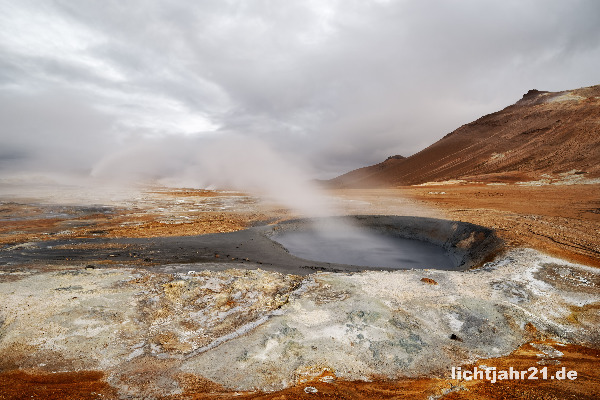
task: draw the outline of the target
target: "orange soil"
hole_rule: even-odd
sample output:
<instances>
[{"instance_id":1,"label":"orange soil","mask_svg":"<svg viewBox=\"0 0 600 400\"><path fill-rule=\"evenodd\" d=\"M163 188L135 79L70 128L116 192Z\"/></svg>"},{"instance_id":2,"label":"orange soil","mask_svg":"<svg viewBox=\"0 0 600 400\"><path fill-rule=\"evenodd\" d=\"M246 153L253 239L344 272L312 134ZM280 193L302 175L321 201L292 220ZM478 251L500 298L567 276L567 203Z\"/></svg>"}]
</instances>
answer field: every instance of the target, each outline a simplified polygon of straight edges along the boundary
<instances>
[{"instance_id":1,"label":"orange soil","mask_svg":"<svg viewBox=\"0 0 600 400\"><path fill-rule=\"evenodd\" d=\"M120 237L154 237L177 236L185 236L224 232L232 232L246 228L253 223L267 219L264 214L227 212L211 212L200 215L191 221L183 223L167 223L159 221L160 216L149 215L144 217L128 218L124 218L120 221L106 221L95 226L94 230L102 230L107 237L115 238ZM87 232L82 232L80 237L85 237ZM133 224L128 226L123 224ZM89 228L87 233L89 236Z\"/></svg>"},{"instance_id":2,"label":"orange soil","mask_svg":"<svg viewBox=\"0 0 600 400\"><path fill-rule=\"evenodd\" d=\"M0 400L17 399L32 399L64 400L75 399L79 400L104 398L105 399L114 399L118 397L114 389L109 386L104 380L104 373L97 371L86 371L51 373L43 373L19 370L0 373Z\"/></svg>"},{"instance_id":3,"label":"orange soil","mask_svg":"<svg viewBox=\"0 0 600 400\"><path fill-rule=\"evenodd\" d=\"M407 187L397 192L443 210L452 219L478 224L496 229L497 233L511 245L524 245L552 255L592 266L600 267L600 185L543 186L539 187L511 185L503 186L471 185L444 185L446 186Z\"/></svg>"},{"instance_id":4,"label":"orange soil","mask_svg":"<svg viewBox=\"0 0 600 400\"><path fill-rule=\"evenodd\" d=\"M209 233L230 232L244 229L253 223L267 219L267 215L255 213L246 213L206 212L198 215L188 222L180 223L160 222L161 216L156 214L136 215L129 215L125 211L124 215L112 216L96 215L70 220L75 223L87 220L92 222L85 226L67 229L63 228L64 219L35 219L3 222L0 228L0 245L22 243L32 241L92 237L108 237L112 238L127 237L189 236Z\"/></svg>"}]
</instances>

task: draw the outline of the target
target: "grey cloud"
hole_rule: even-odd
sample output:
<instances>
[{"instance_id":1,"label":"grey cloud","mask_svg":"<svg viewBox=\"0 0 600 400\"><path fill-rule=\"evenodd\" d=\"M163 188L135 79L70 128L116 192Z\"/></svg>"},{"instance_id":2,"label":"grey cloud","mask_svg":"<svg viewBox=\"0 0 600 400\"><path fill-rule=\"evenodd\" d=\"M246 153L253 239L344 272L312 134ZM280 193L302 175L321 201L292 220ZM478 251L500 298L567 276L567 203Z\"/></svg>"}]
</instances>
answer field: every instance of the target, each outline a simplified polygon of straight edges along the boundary
<instances>
[{"instance_id":1,"label":"grey cloud","mask_svg":"<svg viewBox=\"0 0 600 400\"><path fill-rule=\"evenodd\" d=\"M16 32L0 27L0 80L2 120L0 174L20 168L43 169L48 165L81 171L106 170L106 163L123 153L147 166L154 178L184 174L193 166L205 169L188 152L202 153L214 137L220 137L231 146L231 137L269 145L273 152L320 178L379 161L391 154L411 155L459 126L516 101L528 89L560 90L598 84L596 68L600 63L600 3L594 0L558 1L348 1L132 1L46 2L25 0L5 6L5 17L20 21ZM158 142L165 170L144 160L144 154L155 153ZM29 126L19 140L13 135ZM40 27L39 19L50 23ZM44 18L37 10L43 6Z\"/></svg>"},{"instance_id":2,"label":"grey cloud","mask_svg":"<svg viewBox=\"0 0 600 400\"><path fill-rule=\"evenodd\" d=\"M52 91L27 95L13 92L0 94L0 119L2 123L2 141L4 168L14 171L32 170L36 172L69 172L81 174L89 173L90 164L102 157L102 153L114 145L109 135L113 122L112 118L88 106L89 101L86 97L63 89L55 88Z\"/></svg>"}]
</instances>

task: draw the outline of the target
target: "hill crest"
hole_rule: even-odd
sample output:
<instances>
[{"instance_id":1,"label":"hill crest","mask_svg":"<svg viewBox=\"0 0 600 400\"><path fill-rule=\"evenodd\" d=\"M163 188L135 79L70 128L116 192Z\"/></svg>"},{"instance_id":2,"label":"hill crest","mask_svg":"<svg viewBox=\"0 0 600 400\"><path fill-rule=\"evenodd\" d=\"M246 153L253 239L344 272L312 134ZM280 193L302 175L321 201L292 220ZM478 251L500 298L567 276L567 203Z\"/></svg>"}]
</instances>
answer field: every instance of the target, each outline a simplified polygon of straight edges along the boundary
<instances>
[{"instance_id":1,"label":"hill crest","mask_svg":"<svg viewBox=\"0 0 600 400\"><path fill-rule=\"evenodd\" d=\"M357 169L327 181L328 186L340 188L415 185L431 182L458 180L485 182L504 182L535 181L557 177L600 178L600 85L590 87L558 92L549 92L532 89L514 104L464 125L446 135L440 140L410 157L393 156L378 164Z\"/></svg>"}]
</instances>

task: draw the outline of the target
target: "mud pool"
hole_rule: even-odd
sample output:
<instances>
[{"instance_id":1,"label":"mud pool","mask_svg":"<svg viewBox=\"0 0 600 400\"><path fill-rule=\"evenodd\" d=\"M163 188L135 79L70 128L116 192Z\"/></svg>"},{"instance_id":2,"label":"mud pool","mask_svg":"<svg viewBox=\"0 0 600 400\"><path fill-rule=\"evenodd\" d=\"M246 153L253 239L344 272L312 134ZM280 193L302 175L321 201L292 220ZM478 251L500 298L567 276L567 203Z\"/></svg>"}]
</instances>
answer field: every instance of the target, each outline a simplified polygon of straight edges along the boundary
<instances>
[{"instance_id":1,"label":"mud pool","mask_svg":"<svg viewBox=\"0 0 600 400\"><path fill-rule=\"evenodd\" d=\"M295 220L279 224L265 232L270 239L284 247L292 256L305 260L341 265L360 267L373 270L418 269L463 270L479 265L494 254L502 249L503 243L492 230L476 225L440 219L393 216L350 216Z\"/></svg>"},{"instance_id":2,"label":"mud pool","mask_svg":"<svg viewBox=\"0 0 600 400\"><path fill-rule=\"evenodd\" d=\"M271 238L284 246L292 255L309 260L341 264L347 264L368 267L377 267L403 269L422 269L426 268L441 269L453 269L455 266L453 261L444 249L433 244L418 240L392 237L370 230L354 230L348 231L341 227L324 231L315 229L287 232L275 235Z\"/></svg>"}]
</instances>

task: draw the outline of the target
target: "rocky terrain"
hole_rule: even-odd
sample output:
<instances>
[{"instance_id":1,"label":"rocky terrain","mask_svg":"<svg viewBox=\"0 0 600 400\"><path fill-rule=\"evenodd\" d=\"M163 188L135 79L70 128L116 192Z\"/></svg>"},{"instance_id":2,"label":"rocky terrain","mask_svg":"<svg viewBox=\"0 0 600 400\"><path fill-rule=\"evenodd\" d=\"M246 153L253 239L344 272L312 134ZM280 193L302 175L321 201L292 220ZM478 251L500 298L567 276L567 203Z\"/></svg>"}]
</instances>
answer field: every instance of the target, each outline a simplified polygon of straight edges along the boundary
<instances>
[{"instance_id":1,"label":"rocky terrain","mask_svg":"<svg viewBox=\"0 0 600 400\"><path fill-rule=\"evenodd\" d=\"M600 85L562 92L545 92L531 89L522 99L500 111L482 117L457 129L425 149L407 158L393 156L381 163L355 170L328 181L328 185L336 188L351 187L383 187L422 184L427 182L457 180L485 182L523 182L536 181L540 183L599 182L600 172Z\"/></svg>"},{"instance_id":2,"label":"rocky terrain","mask_svg":"<svg viewBox=\"0 0 600 400\"><path fill-rule=\"evenodd\" d=\"M470 220L487 213L490 219L477 221L495 227L510 249L482 267L468 271L415 270L390 272L316 273L300 276L264 270L259 263L231 261L227 269L211 270L211 263L169 264L158 268L141 254L125 264L111 256L91 264L68 260L30 264L8 263L0 267L0 398L110 399L129 398L209 399L220 398L337 398L476 399L517 398L545 399L555 395L592 400L600 390L598 328L600 321L600 274L597 269L571 260L576 236L562 236L561 231L544 229L545 223L562 205L535 215L549 194L530 195L540 187L447 185L388 190L348 190L329 193L341 213L431 216ZM210 215L225 204L233 205L226 210L249 227L257 214L269 221L284 217L282 210L235 193L208 193L201 191L151 192L132 203L82 211L78 206L63 206L57 216L56 205L12 202L2 204L10 209L13 230L4 232L2 255L49 243L53 236L110 237L135 214L173 234L184 234L201 219L200 206ZM452 366L488 368L526 368L547 366L552 373L563 367L578 371L578 381L506 381L494 383L451 379ZM559 258L543 254L546 242L531 240L534 235L514 233L512 225L523 218L534 230L566 243ZM40 224L49 214L57 217L53 224L75 227L71 233L51 230L44 235ZM581 214L589 205L582 200L571 212L592 223L596 213ZM77 230L87 212L94 214L93 223ZM570 199L555 191L556 199ZM29 226L36 229L22 236ZM533 192L511 192L511 188ZM103 233L93 228L104 225ZM512 199L499 205L501 198Z\"/></svg>"}]
</instances>

